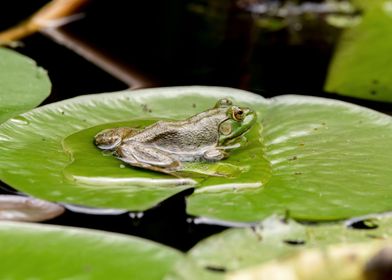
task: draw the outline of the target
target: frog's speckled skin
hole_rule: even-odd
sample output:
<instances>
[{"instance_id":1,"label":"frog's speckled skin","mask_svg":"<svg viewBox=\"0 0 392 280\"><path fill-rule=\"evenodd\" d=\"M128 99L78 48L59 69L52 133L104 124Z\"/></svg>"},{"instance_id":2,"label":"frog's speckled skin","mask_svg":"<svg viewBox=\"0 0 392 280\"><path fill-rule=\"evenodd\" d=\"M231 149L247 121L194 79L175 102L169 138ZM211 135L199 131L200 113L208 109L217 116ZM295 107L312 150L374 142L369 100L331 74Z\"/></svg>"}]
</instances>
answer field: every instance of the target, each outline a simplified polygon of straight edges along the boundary
<instances>
[{"instance_id":1,"label":"frog's speckled skin","mask_svg":"<svg viewBox=\"0 0 392 280\"><path fill-rule=\"evenodd\" d=\"M137 130L132 128L118 128L106 130L100 133L95 136L95 142L98 147L102 149L114 150L119 159L131 165L157 171L168 173L181 170L181 162L202 160L211 161L215 161L220 160L228 156L227 150L232 149L234 146L224 146L228 141L242 136L252 126L256 119L255 113L247 108L241 108L232 105L231 101L227 99L223 99L218 101L215 107L182 121L159 121L141 130ZM241 118L235 118L239 111Z\"/></svg>"}]
</instances>

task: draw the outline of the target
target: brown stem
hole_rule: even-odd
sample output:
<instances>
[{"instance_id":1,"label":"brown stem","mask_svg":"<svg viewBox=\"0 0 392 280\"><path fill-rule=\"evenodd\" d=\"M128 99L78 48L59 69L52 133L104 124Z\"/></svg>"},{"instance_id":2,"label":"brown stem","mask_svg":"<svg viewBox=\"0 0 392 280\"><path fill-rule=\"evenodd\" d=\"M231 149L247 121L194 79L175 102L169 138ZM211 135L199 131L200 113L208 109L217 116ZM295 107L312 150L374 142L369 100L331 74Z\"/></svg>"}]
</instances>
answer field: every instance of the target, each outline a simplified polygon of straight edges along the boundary
<instances>
[{"instance_id":1,"label":"brown stem","mask_svg":"<svg viewBox=\"0 0 392 280\"><path fill-rule=\"evenodd\" d=\"M40 30L49 26L51 21L61 20L61 19L71 15L76 11L86 4L89 0L53 0L45 5L28 19L13 27L0 33L0 44L9 44L13 42L18 41Z\"/></svg>"},{"instance_id":2,"label":"brown stem","mask_svg":"<svg viewBox=\"0 0 392 280\"><path fill-rule=\"evenodd\" d=\"M86 42L65 31L60 28L56 28L56 22L63 20L70 16L90 0L52 0L25 21L14 27L0 33L0 44L11 44L39 31L58 43L68 48L99 67L119 80L128 85L131 89L155 86L153 82L128 65L125 65L100 51L90 45Z\"/></svg>"},{"instance_id":3,"label":"brown stem","mask_svg":"<svg viewBox=\"0 0 392 280\"><path fill-rule=\"evenodd\" d=\"M41 32L59 44L64 46L70 49L84 58L102 69L117 79L128 85L131 89L151 87L156 85L152 81L143 75L137 70L128 65L126 65L106 54L70 33L60 28L49 28L41 30Z\"/></svg>"}]
</instances>

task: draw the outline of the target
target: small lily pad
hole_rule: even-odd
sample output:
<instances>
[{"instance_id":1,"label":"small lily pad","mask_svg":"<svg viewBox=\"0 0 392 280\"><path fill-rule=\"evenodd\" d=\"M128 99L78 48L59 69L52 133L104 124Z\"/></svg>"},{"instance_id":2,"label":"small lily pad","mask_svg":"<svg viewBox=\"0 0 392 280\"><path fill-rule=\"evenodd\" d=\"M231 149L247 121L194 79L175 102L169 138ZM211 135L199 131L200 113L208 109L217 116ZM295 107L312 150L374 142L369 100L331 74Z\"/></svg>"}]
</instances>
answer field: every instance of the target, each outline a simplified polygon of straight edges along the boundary
<instances>
[{"instance_id":1,"label":"small lily pad","mask_svg":"<svg viewBox=\"0 0 392 280\"><path fill-rule=\"evenodd\" d=\"M8 119L33 108L40 104L50 93L51 85L46 71L36 65L34 61L13 51L4 48L0 48L0 123L1 123ZM25 120L21 119L19 121L23 122Z\"/></svg>"},{"instance_id":2,"label":"small lily pad","mask_svg":"<svg viewBox=\"0 0 392 280\"><path fill-rule=\"evenodd\" d=\"M65 211L64 207L58 204L53 203L29 197L18 196L14 195L0 195L0 220L17 221L24 221L35 222L48 220L56 217L60 215Z\"/></svg>"},{"instance_id":3,"label":"small lily pad","mask_svg":"<svg viewBox=\"0 0 392 280\"><path fill-rule=\"evenodd\" d=\"M5 279L139 279L162 279L167 272L182 256L180 252L152 242L138 238L123 235L90 230L56 226L9 222L0 222L0 238L2 242L0 253L2 264L1 276Z\"/></svg>"}]
</instances>

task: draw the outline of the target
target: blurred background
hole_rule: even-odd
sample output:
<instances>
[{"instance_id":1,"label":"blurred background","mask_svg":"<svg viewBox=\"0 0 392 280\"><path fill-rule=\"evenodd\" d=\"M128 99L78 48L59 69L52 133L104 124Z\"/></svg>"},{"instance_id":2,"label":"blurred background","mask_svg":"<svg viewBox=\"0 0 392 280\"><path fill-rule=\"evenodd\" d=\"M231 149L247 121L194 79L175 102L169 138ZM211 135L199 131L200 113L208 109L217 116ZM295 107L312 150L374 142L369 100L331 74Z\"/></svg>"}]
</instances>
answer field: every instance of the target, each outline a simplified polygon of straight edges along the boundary
<instances>
[{"instance_id":1,"label":"blurred background","mask_svg":"<svg viewBox=\"0 0 392 280\"><path fill-rule=\"evenodd\" d=\"M323 88L332 54L342 30L356 23L361 15L361 10L349 1L312 1L240 0L207 0L113 1L89 0L75 12L69 23L57 28L56 33L42 32L22 39L16 50L33 58L49 72L53 85L53 92L48 102L59 100L82 94L119 90L127 88L185 85L206 85L227 86L249 90L267 97L282 94L294 94L325 95ZM4 30L22 21L50 1L38 0L34 1L9 1L8 5L0 11L0 30ZM106 68L114 68L117 74L110 73Z\"/></svg>"}]
</instances>

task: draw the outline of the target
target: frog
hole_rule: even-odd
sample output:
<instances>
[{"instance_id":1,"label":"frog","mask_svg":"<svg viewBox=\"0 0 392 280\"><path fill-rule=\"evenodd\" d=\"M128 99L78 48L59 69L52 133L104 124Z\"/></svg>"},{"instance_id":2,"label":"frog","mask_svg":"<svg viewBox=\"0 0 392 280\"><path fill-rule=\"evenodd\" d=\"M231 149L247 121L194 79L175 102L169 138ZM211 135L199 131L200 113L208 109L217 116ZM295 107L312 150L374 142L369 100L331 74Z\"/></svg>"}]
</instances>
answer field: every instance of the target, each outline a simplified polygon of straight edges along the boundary
<instances>
[{"instance_id":1,"label":"frog","mask_svg":"<svg viewBox=\"0 0 392 280\"><path fill-rule=\"evenodd\" d=\"M257 117L256 112L247 107L241 107L233 104L232 99L224 98L217 101L214 107L183 120L160 120L142 129L127 127L110 128L102 131L95 135L94 140L96 146L101 149L111 151L117 158L131 166L171 174L182 169L185 162L216 162L227 158L231 151L243 145L247 141L244 135L255 124Z\"/></svg>"}]
</instances>

